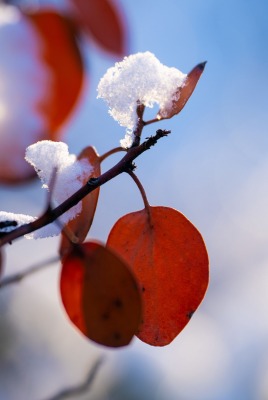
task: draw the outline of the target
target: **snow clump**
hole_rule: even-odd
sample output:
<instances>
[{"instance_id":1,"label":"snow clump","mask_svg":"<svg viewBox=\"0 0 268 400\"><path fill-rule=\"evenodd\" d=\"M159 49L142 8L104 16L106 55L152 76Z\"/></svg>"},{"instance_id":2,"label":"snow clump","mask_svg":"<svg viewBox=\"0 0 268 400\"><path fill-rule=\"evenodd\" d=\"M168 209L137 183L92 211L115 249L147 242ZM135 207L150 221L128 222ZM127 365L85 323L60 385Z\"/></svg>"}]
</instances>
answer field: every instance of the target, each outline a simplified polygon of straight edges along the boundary
<instances>
[{"instance_id":1,"label":"snow clump","mask_svg":"<svg viewBox=\"0 0 268 400\"><path fill-rule=\"evenodd\" d=\"M122 147L130 147L133 140L133 132L138 121L136 110L138 104L142 104L147 107L151 108L157 103L161 109L170 108L174 100L178 100L179 95L177 89L183 85L187 75L175 68L170 68L162 64L152 53L148 52L134 54L124 58L122 62L117 62L114 67L109 68L105 74L101 79L97 88L98 94L97 98L103 98L108 104L110 114L120 125L127 128L125 139L121 140Z\"/></svg>"},{"instance_id":2,"label":"snow clump","mask_svg":"<svg viewBox=\"0 0 268 400\"><path fill-rule=\"evenodd\" d=\"M45 140L35 143L27 148L25 158L28 163L33 166L36 172L43 183L42 187L52 192L52 196L53 208L60 204L82 187L84 179L91 174L92 168L87 159L77 160L76 156L69 153L67 144L60 142L56 142ZM77 205L73 207L65 213L59 218L59 222L52 223L24 237L28 238L41 238L59 235L63 226L81 212L82 205L80 201ZM34 221L37 217L32 217L28 215L0 212L0 222L3 226L0 232L7 232L21 225ZM53 175L55 171L55 182L52 182L53 186L50 189L51 180ZM6 221L14 221L14 226L7 223L7 227L4 227Z\"/></svg>"}]
</instances>

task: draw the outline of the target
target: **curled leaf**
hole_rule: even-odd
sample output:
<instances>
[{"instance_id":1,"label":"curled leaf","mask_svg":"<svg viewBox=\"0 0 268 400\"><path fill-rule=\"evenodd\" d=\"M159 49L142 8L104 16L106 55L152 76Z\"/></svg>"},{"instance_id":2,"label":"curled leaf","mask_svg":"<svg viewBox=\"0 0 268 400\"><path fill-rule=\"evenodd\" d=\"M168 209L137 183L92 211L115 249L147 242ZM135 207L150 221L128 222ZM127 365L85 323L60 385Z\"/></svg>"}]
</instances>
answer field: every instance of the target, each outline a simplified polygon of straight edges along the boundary
<instances>
[{"instance_id":1,"label":"curled leaf","mask_svg":"<svg viewBox=\"0 0 268 400\"><path fill-rule=\"evenodd\" d=\"M208 283L208 257L205 245L199 232L185 216L176 210L165 207L149 207L151 208L128 214L119 219L112 229L107 242L107 247L113 250L125 260L131 267L141 288L143 299L143 321L137 335L142 341L155 346L163 346L169 344L180 332L188 322L202 300L206 291Z\"/></svg>"},{"instance_id":2,"label":"curled leaf","mask_svg":"<svg viewBox=\"0 0 268 400\"><path fill-rule=\"evenodd\" d=\"M99 187L82 199L82 212L78 215L67 224L67 231L74 235L78 243L82 243L85 239L93 221L94 216L97 205L99 194ZM93 146L88 146L81 152L77 158L79 160L86 159L92 167L90 175L84 178L83 185L91 178L99 176L101 172L100 161L99 156ZM59 252L61 257L66 256L72 249L73 245L70 241L66 234L63 233L62 235Z\"/></svg>"},{"instance_id":3,"label":"curled leaf","mask_svg":"<svg viewBox=\"0 0 268 400\"><path fill-rule=\"evenodd\" d=\"M116 6L116 2L109 0L97 0L99 1L91 0L72 0L72 1L76 8L78 21L95 40L100 47L120 57L126 53L126 31L124 23L124 19L120 9Z\"/></svg>"},{"instance_id":4,"label":"curled leaf","mask_svg":"<svg viewBox=\"0 0 268 400\"><path fill-rule=\"evenodd\" d=\"M66 257L63 263L60 280L60 290L63 304L70 319L79 330L90 339L100 344L111 347L127 346L137 331L141 320L141 298L139 288L133 275L127 265L111 251L99 244L91 242L87 242L74 248L73 252Z\"/></svg>"},{"instance_id":5,"label":"curled leaf","mask_svg":"<svg viewBox=\"0 0 268 400\"><path fill-rule=\"evenodd\" d=\"M164 119L168 119L179 113L183 108L192 94L195 88L197 83L205 68L206 62L204 62L199 64L188 73L184 83L177 89L174 98L178 99L172 102L171 108L160 109L157 115L158 120Z\"/></svg>"}]
</instances>

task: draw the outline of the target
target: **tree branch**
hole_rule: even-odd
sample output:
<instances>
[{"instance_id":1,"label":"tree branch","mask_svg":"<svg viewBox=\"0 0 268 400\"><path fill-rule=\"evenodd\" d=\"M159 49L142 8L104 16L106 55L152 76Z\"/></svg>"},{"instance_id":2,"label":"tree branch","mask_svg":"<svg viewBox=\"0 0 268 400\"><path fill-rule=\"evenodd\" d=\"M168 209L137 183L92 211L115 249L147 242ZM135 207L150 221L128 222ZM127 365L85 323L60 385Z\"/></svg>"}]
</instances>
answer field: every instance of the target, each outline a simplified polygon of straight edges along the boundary
<instances>
[{"instance_id":1,"label":"tree branch","mask_svg":"<svg viewBox=\"0 0 268 400\"><path fill-rule=\"evenodd\" d=\"M1 280L0 281L0 289L11 284L18 283L20 282L29 275L35 273L48 266L53 264L58 261L59 261L59 257L57 256L41 262L32 266L29 267L23 271L6 277Z\"/></svg>"},{"instance_id":2,"label":"tree branch","mask_svg":"<svg viewBox=\"0 0 268 400\"><path fill-rule=\"evenodd\" d=\"M84 393L89 390L90 386L91 386L100 367L103 362L103 358L99 358L91 368L85 380L85 381L78 385L70 388L64 389L52 397L45 400L63 400L69 398L73 399L73 396L76 396Z\"/></svg>"},{"instance_id":3,"label":"tree branch","mask_svg":"<svg viewBox=\"0 0 268 400\"><path fill-rule=\"evenodd\" d=\"M144 152L150 149L154 145L156 144L159 139L168 135L170 131L158 129L155 136L148 137L146 141L139 145L130 148L125 156L113 167L98 177L92 178L81 188L69 198L57 207L53 209L49 207L41 217L30 223L21 226L7 233L2 237L0 239L0 247L20 237L30 233L47 225L54 221L84 198L85 196L122 173L128 171L133 161Z\"/></svg>"}]
</instances>

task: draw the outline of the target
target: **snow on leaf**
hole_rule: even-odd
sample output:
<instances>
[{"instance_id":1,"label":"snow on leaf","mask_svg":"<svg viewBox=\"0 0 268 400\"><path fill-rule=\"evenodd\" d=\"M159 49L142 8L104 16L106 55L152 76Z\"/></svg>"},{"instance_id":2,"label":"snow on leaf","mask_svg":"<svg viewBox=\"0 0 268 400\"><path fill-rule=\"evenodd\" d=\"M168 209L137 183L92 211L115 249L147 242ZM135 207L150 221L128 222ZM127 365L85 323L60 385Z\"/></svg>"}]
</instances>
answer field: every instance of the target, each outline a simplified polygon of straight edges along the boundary
<instances>
[{"instance_id":1,"label":"snow on leaf","mask_svg":"<svg viewBox=\"0 0 268 400\"><path fill-rule=\"evenodd\" d=\"M184 82L186 75L177 69L168 67L164 65L149 51L144 53L138 53L124 58L123 61L116 63L114 67L108 69L106 73L101 79L98 86L98 98L102 98L108 103L109 111L112 116L120 125L125 127L131 131L135 128L138 118L136 112L137 104L142 104L148 107L152 107L156 104L160 105L160 109L170 107L175 95L175 100L177 100L176 88L180 87Z\"/></svg>"},{"instance_id":2,"label":"snow on leaf","mask_svg":"<svg viewBox=\"0 0 268 400\"><path fill-rule=\"evenodd\" d=\"M162 346L169 344L181 331L186 325L204 297L208 283L208 257L205 245L201 235L188 219L179 212L173 209L165 207L150 207L150 218L148 218L148 210L146 209L128 214L119 219L112 229L108 238L107 247L114 251L124 259L132 269L141 288L143 297L143 321L137 334L138 338L151 345Z\"/></svg>"},{"instance_id":3,"label":"snow on leaf","mask_svg":"<svg viewBox=\"0 0 268 400\"><path fill-rule=\"evenodd\" d=\"M74 247L72 252L64 260L61 273L60 282L60 289L62 301L68 316L75 326L86 336L90 339L100 344L110 347L118 347L127 345L131 340L137 331L141 320L141 298L139 289L134 277L126 264L112 252L100 244L91 242L87 242Z\"/></svg>"},{"instance_id":4,"label":"snow on leaf","mask_svg":"<svg viewBox=\"0 0 268 400\"><path fill-rule=\"evenodd\" d=\"M52 200L55 207L60 204L81 188L85 179L90 175L92 168L87 159L77 160L75 155L69 154L68 147L65 143L61 142L45 141L41 141L29 146L26 150L26 154L25 159L33 166L42 182L44 188L48 189L53 172L56 168L56 180L52 192ZM82 210L82 202L80 202L69 210L59 218L60 223L55 222L38 230L27 236L28 237L38 238L59 235L63 225L76 216Z\"/></svg>"},{"instance_id":5,"label":"snow on leaf","mask_svg":"<svg viewBox=\"0 0 268 400\"><path fill-rule=\"evenodd\" d=\"M64 201L81 188L81 187L94 169L90 163L90 157L82 157L81 160L77 160L75 155L70 155L66 144L61 142L41 141L29 146L26 150L26 154L25 159L32 165L43 183L43 187L49 190L50 182L54 171L56 171L55 182L51 189L52 193L52 205L56 206ZM59 235L63 225L67 223L77 215L82 210L82 201L69 210L59 218L59 224L57 221L41 228L24 236L28 239L36 238L42 238ZM38 218L22 214L17 214L1 211L0 214L0 222L3 226L2 232L8 232L21 225L32 222ZM4 227L4 221L13 221L17 224L7 224Z\"/></svg>"}]
</instances>

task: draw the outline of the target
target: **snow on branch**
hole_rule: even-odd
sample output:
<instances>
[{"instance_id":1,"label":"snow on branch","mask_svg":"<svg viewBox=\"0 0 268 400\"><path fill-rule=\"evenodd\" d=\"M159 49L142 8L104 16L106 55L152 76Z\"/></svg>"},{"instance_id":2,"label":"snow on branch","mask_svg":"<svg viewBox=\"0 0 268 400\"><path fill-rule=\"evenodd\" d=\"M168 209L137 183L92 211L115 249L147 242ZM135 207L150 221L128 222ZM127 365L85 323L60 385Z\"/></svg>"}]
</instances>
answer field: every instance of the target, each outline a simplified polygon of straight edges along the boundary
<instances>
[{"instance_id":1,"label":"snow on branch","mask_svg":"<svg viewBox=\"0 0 268 400\"><path fill-rule=\"evenodd\" d=\"M52 201L55 207L62 203L82 187L82 181L85 177L90 175L92 168L87 159L77 160L75 155L69 154L67 143L60 142L46 141L40 141L30 146L26 150L26 154L25 158L28 163L32 165L43 184L43 188L49 190L50 181L54 171L56 170L55 183L52 190ZM52 223L26 236L26 238L42 238L59 235L62 229L62 226L75 217L81 210L81 201L78 204L71 208L59 219L59 223L57 222ZM0 211L0 233L6 233L22 225L36 220L36 218L29 215L9 213ZM12 220L12 224L7 222Z\"/></svg>"},{"instance_id":2,"label":"snow on branch","mask_svg":"<svg viewBox=\"0 0 268 400\"><path fill-rule=\"evenodd\" d=\"M0 246L11 242L15 239L22 236L29 238L42 238L57 234L54 231L51 227L53 222L60 219L60 224L56 223L55 230L57 227L59 235L62 226L61 217L79 203L84 197L120 174L124 172L128 172L133 166L133 161L143 153L155 145L158 140L168 135L171 131L161 130L159 129L155 135L148 138L141 144L128 150L127 154L116 164L98 177L90 178L85 185L81 186L79 190L66 199L59 205L53 209L49 206L46 212L38 218L28 217L33 219L33 221L28 223L23 223L18 221L18 215L10 213L3 213L2 222L0 218ZM6 232L6 227L10 227L15 228Z\"/></svg>"},{"instance_id":3,"label":"snow on branch","mask_svg":"<svg viewBox=\"0 0 268 400\"><path fill-rule=\"evenodd\" d=\"M97 97L105 100L108 103L110 115L122 126L127 128L125 139L121 140L121 145L128 148L132 145L133 139L133 133L138 121L137 110L137 105L142 104L146 107L152 107L157 103L161 109L168 109L172 106L172 102L178 100L179 93L177 89L183 85L187 75L175 68L170 68L162 64L152 53L148 52L135 54L124 58L122 62L117 62L114 67L109 68L100 81L97 89L98 93Z\"/></svg>"}]
</instances>

